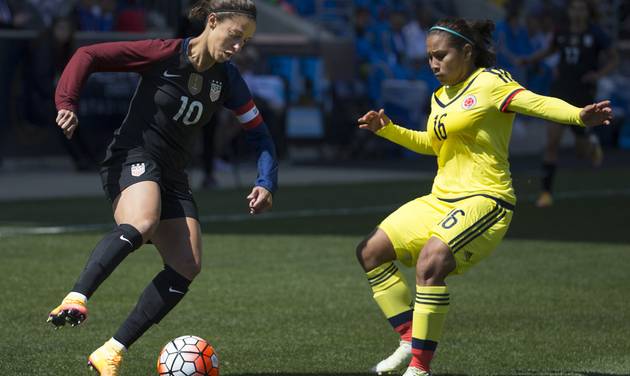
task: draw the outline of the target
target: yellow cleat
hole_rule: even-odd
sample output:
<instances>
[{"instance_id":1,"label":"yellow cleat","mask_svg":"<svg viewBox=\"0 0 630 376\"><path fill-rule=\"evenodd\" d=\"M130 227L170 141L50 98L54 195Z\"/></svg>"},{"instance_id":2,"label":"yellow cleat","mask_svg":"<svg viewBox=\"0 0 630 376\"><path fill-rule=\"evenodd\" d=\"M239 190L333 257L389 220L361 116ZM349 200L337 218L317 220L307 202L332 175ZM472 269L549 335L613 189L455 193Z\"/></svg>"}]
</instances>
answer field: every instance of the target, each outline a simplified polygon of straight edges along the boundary
<instances>
[{"instance_id":1,"label":"yellow cleat","mask_svg":"<svg viewBox=\"0 0 630 376\"><path fill-rule=\"evenodd\" d=\"M553 198L550 192L544 192L541 193L535 204L537 208L544 208L549 207L553 205Z\"/></svg>"},{"instance_id":2,"label":"yellow cleat","mask_svg":"<svg viewBox=\"0 0 630 376\"><path fill-rule=\"evenodd\" d=\"M101 376L117 376L122 360L124 350L117 347L112 343L113 339L112 339L93 352L88 359L88 365L90 369L97 372Z\"/></svg>"},{"instance_id":3,"label":"yellow cleat","mask_svg":"<svg viewBox=\"0 0 630 376\"><path fill-rule=\"evenodd\" d=\"M63 326L68 322L72 327L79 325L87 319L88 311L85 298L81 294L71 293L67 295L59 306L55 308L49 313L47 321L53 324L57 328Z\"/></svg>"}]
</instances>

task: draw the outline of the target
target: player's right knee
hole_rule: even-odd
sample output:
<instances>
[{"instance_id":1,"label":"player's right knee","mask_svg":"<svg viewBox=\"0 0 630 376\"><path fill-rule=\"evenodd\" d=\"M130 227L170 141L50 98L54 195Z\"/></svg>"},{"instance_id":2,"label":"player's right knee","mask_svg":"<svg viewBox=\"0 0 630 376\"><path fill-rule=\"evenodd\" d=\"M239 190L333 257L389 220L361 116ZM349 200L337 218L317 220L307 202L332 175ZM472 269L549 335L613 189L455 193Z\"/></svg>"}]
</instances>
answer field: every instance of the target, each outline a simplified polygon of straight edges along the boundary
<instances>
[{"instance_id":1,"label":"player's right knee","mask_svg":"<svg viewBox=\"0 0 630 376\"><path fill-rule=\"evenodd\" d=\"M363 240L356 246L355 253L355 254L359 263L365 268L367 266L365 266L367 259L369 259L367 248L367 242L367 238Z\"/></svg>"},{"instance_id":2,"label":"player's right knee","mask_svg":"<svg viewBox=\"0 0 630 376\"><path fill-rule=\"evenodd\" d=\"M361 264L365 271L370 271L388 261L390 261L386 259L385 251L379 247L369 243L369 238L364 240L357 246L356 251L356 255L359 262Z\"/></svg>"}]
</instances>

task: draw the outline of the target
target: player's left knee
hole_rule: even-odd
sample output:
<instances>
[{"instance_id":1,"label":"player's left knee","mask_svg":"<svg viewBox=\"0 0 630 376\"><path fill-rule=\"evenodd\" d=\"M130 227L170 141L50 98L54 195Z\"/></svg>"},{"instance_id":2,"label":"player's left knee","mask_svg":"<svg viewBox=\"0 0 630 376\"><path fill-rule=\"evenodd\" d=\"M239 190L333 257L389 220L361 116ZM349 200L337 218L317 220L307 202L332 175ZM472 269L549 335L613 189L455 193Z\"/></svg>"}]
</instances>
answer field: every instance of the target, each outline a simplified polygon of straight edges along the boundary
<instances>
[{"instance_id":1,"label":"player's left knee","mask_svg":"<svg viewBox=\"0 0 630 376\"><path fill-rule=\"evenodd\" d=\"M201 264L201 260L190 257L191 258L185 259L178 259L180 260L171 259L167 261L169 268L176 272L183 277L190 281L194 280L197 275L201 272L202 265Z\"/></svg>"},{"instance_id":2,"label":"player's left knee","mask_svg":"<svg viewBox=\"0 0 630 376\"><path fill-rule=\"evenodd\" d=\"M181 270L181 274L185 277L191 281L198 275L200 274L202 267L201 262L196 260L192 260L182 265Z\"/></svg>"},{"instance_id":3,"label":"player's left knee","mask_svg":"<svg viewBox=\"0 0 630 376\"><path fill-rule=\"evenodd\" d=\"M419 285L431 285L443 283L447 275L456 269L456 262L449 248L437 247L432 247L429 245L422 249L416 268L416 280Z\"/></svg>"}]
</instances>

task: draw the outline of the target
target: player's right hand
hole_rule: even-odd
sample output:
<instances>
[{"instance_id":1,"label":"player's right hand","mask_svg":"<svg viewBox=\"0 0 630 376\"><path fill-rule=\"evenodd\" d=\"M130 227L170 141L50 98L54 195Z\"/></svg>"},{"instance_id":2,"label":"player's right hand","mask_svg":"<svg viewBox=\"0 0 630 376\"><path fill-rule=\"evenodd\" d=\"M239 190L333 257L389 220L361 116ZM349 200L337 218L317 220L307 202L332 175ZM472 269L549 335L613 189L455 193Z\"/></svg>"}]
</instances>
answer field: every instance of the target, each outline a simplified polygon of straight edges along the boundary
<instances>
[{"instance_id":1,"label":"player's right hand","mask_svg":"<svg viewBox=\"0 0 630 376\"><path fill-rule=\"evenodd\" d=\"M56 120L57 125L61 128L66 138L71 139L74 132L78 126L78 119L76 115L73 111L63 109L59 110L57 115Z\"/></svg>"},{"instance_id":2,"label":"player's right hand","mask_svg":"<svg viewBox=\"0 0 630 376\"><path fill-rule=\"evenodd\" d=\"M367 129L373 132L376 132L387 125L391 122L390 118L385 114L383 109L380 109L378 112L371 110L364 115L358 119L359 127L361 129Z\"/></svg>"}]
</instances>

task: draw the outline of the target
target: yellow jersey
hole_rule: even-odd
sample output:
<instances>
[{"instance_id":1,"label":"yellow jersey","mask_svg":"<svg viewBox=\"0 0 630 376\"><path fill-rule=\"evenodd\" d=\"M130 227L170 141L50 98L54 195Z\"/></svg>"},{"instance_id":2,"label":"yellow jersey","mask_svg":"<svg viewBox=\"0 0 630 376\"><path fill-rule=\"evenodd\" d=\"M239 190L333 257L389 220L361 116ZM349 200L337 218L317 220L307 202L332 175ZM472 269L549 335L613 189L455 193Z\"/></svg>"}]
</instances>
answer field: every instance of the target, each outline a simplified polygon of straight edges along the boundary
<instances>
[{"instance_id":1,"label":"yellow jersey","mask_svg":"<svg viewBox=\"0 0 630 376\"><path fill-rule=\"evenodd\" d=\"M540 96L525 90L520 84L513 80L510 74L502 69L481 67L474 71L465 81L452 86L443 86L436 90L431 99L431 112L427 121L427 130L420 132L406 129L390 123L378 131L378 135L389 139L419 153L437 156L438 171L433 184L432 193L439 198L448 199L456 199L473 195L487 195L514 205L517 200L513 189L508 159L509 144L515 115L514 111L570 124L583 125L578 117L580 109L555 98ZM513 104L515 98L519 99L517 107Z\"/></svg>"}]
</instances>

